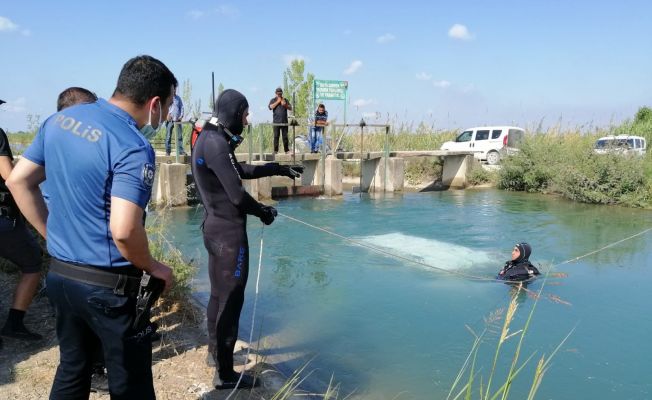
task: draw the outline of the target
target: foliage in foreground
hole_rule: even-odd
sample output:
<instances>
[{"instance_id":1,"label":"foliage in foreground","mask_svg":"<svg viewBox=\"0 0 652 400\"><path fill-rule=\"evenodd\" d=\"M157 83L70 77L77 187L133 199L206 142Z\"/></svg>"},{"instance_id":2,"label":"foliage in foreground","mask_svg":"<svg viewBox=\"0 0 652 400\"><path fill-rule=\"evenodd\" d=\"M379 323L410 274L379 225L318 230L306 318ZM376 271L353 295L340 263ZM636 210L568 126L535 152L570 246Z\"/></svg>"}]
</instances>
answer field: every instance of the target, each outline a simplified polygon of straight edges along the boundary
<instances>
[{"instance_id":1,"label":"foliage in foreground","mask_svg":"<svg viewBox=\"0 0 652 400\"><path fill-rule=\"evenodd\" d=\"M521 360L521 354L523 343L525 339L539 299L545 284L545 280L539 291L534 295L535 299L524 325L521 329L513 330L512 323L519 307L518 299L525 289L519 284L512 292L511 299L504 320L489 373L485 384L482 376L478 376L481 369L477 365L478 352L488 330L486 327L479 335L472 331L475 339L471 349L450 389L447 400L454 400L462 398L469 400L473 399L473 393L479 393L478 399L483 400L508 399L510 394L513 383L529 362L534 357L535 352L528 356L525 360ZM543 355L539 358L530 387L528 395L520 394L518 398L534 399L553 358L572 333L572 331L564 338L549 356ZM505 379L496 390L492 391L492 385L500 367L498 362L504 343L513 338L518 340Z\"/></svg>"},{"instance_id":2,"label":"foliage in foreground","mask_svg":"<svg viewBox=\"0 0 652 400\"><path fill-rule=\"evenodd\" d=\"M179 300L189 295L192 289L192 280L196 272L196 268L192 263L185 260L182 253L168 238L169 234L167 230L169 215L166 209L159 211L151 218L149 218L146 229L148 234L150 251L153 257L173 269L174 277L174 284L171 289L165 296L171 300Z\"/></svg>"}]
</instances>

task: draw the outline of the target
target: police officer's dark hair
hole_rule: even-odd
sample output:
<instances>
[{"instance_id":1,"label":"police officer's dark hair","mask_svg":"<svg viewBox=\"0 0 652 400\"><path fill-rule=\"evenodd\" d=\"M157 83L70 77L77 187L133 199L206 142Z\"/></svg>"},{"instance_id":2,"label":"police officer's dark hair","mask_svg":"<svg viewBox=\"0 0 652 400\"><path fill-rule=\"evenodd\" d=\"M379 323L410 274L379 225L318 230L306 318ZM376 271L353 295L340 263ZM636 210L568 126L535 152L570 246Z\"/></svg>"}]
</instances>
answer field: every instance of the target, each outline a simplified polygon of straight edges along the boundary
<instances>
[{"instance_id":1,"label":"police officer's dark hair","mask_svg":"<svg viewBox=\"0 0 652 400\"><path fill-rule=\"evenodd\" d=\"M61 92L58 97L57 104L57 112L74 105L82 103L91 103L97 101L97 96L92 92L87 89L79 87L70 87Z\"/></svg>"},{"instance_id":2,"label":"police officer's dark hair","mask_svg":"<svg viewBox=\"0 0 652 400\"><path fill-rule=\"evenodd\" d=\"M120 73L116 87L113 95L121 95L127 98L135 104L140 105L145 104L147 100L158 95L163 102L167 101L172 94L171 90L172 86L177 86L178 82L172 72L159 60L147 55L141 55L131 59L125 63Z\"/></svg>"}]
</instances>

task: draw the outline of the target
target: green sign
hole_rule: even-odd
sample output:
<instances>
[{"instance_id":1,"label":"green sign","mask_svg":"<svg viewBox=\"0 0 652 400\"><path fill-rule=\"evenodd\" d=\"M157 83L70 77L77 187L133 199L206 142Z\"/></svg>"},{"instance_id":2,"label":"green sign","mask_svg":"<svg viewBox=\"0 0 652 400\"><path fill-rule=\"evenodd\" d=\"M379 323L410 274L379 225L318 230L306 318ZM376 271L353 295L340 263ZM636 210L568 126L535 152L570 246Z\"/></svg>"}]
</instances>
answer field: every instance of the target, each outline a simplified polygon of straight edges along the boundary
<instances>
[{"instance_id":1,"label":"green sign","mask_svg":"<svg viewBox=\"0 0 652 400\"><path fill-rule=\"evenodd\" d=\"M324 80L314 80L314 100L346 100L348 84L348 81Z\"/></svg>"}]
</instances>

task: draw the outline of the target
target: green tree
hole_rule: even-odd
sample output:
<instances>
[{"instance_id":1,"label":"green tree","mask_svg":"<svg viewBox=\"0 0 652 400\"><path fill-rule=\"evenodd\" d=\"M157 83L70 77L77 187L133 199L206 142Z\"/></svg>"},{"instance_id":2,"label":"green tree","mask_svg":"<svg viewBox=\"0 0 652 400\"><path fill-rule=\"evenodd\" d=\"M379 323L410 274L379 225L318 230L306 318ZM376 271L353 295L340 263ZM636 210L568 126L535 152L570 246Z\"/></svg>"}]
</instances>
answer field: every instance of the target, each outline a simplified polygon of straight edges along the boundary
<instances>
[{"instance_id":1,"label":"green tree","mask_svg":"<svg viewBox=\"0 0 652 400\"><path fill-rule=\"evenodd\" d=\"M635 119L635 123L643 123L652 122L652 108L644 106L640 107L636 114Z\"/></svg>"},{"instance_id":2,"label":"green tree","mask_svg":"<svg viewBox=\"0 0 652 400\"><path fill-rule=\"evenodd\" d=\"M225 89L224 85L220 82L218 86L218 91L217 89L218 95L219 96Z\"/></svg>"},{"instance_id":3,"label":"green tree","mask_svg":"<svg viewBox=\"0 0 652 400\"><path fill-rule=\"evenodd\" d=\"M304 77L305 67L305 60L294 59L291 63L289 67L285 70L283 78L284 84L284 92L287 98L292 99L293 92L296 96L295 103L293 105L295 117L305 118L310 115L312 99L312 88L315 74L309 73Z\"/></svg>"}]
</instances>

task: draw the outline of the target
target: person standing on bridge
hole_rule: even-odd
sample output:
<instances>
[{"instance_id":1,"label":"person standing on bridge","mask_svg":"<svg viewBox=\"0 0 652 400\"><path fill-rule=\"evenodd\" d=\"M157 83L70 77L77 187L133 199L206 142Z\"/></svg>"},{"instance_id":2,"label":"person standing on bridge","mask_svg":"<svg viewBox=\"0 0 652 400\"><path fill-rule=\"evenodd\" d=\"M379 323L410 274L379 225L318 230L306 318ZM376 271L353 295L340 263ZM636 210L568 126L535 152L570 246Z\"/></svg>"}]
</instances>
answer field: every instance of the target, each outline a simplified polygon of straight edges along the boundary
<instances>
[{"instance_id":1,"label":"person standing on bridge","mask_svg":"<svg viewBox=\"0 0 652 400\"><path fill-rule=\"evenodd\" d=\"M270 100L268 108L273 111L273 124L288 124L288 110L292 110L292 106L288 100L283 97L283 91L279 86L275 91L275 97ZM275 155L278 151L279 147L279 136L282 135L284 149L286 154L289 154L288 125L282 126L273 125L273 150Z\"/></svg>"},{"instance_id":2,"label":"person standing on bridge","mask_svg":"<svg viewBox=\"0 0 652 400\"><path fill-rule=\"evenodd\" d=\"M314 126L311 126L310 134L309 139L311 149L311 153L318 153L321 145L323 145L323 133L325 128L328 124L328 113L325 108L324 104L319 104L315 112L314 119Z\"/></svg>"},{"instance_id":3,"label":"person standing on bridge","mask_svg":"<svg viewBox=\"0 0 652 400\"><path fill-rule=\"evenodd\" d=\"M249 106L246 98L237 90L227 89L221 93L216 101L213 116L203 127L192 152L192 170L200 197L204 207L204 217L202 225L204 243L208 253L208 269L211 289L207 312L207 325L209 336L207 364L217 366L213 382L216 389L242 388L254 387L256 383L253 377L244 374L238 385L239 375L233 369L233 353L238 334L239 319L243 304L249 269L249 250L246 226L247 215L254 215L267 225L273 222L277 213L274 208L258 202L242 187L242 179L253 179L275 175L297 178L304 169L300 167L290 167L273 163L257 166L238 163L234 151L243 139L241 135L246 124Z\"/></svg>"},{"instance_id":4,"label":"person standing on bridge","mask_svg":"<svg viewBox=\"0 0 652 400\"><path fill-rule=\"evenodd\" d=\"M175 91L173 101L169 109L168 116L166 123L166 137L165 142L166 156L170 156L171 152L171 145L173 129L176 124L177 140L177 155L182 156L186 155L183 146L183 132L181 122L184 115L184 108L182 100L176 93L177 87L175 86Z\"/></svg>"}]
</instances>

